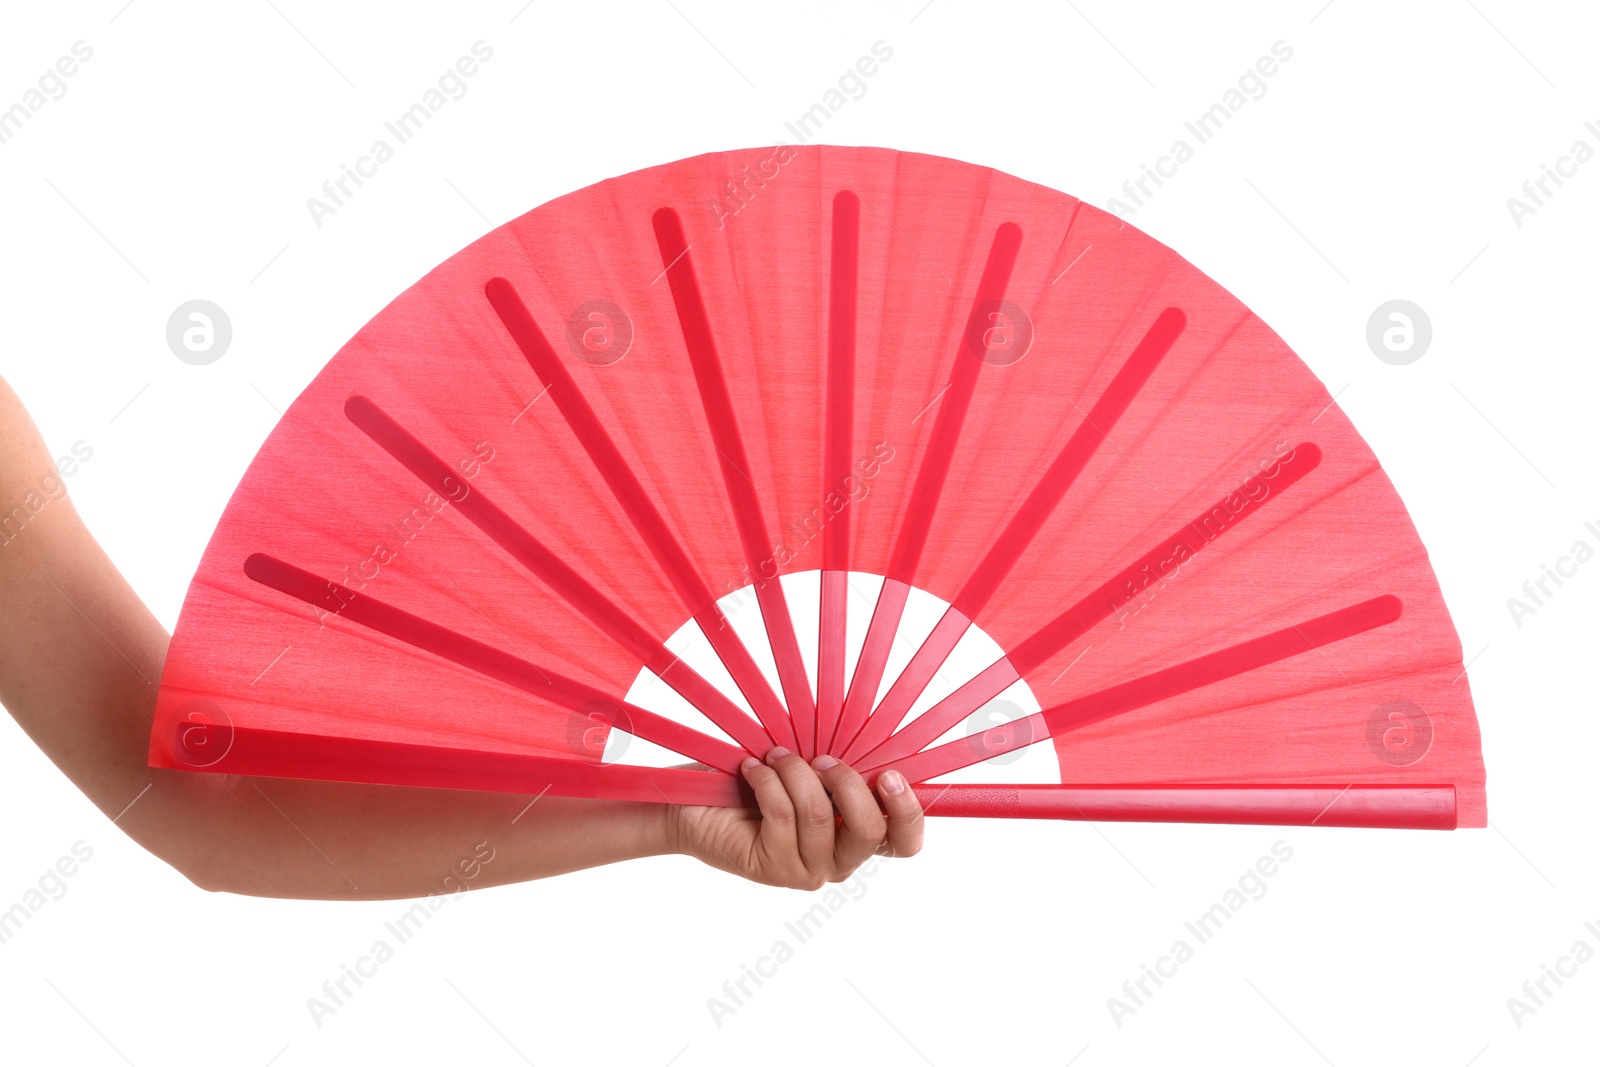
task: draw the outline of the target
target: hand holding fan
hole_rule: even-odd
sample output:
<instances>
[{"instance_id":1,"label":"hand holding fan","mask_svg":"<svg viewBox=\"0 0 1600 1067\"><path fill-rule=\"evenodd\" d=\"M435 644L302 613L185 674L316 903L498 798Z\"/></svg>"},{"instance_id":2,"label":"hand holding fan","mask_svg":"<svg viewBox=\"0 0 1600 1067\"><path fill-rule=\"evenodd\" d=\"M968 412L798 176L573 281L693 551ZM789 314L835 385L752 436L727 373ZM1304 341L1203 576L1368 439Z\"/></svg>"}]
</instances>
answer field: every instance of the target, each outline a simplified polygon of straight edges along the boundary
<instances>
[{"instance_id":1,"label":"hand holding fan","mask_svg":"<svg viewBox=\"0 0 1600 1067\"><path fill-rule=\"evenodd\" d=\"M1382 468L1323 387L1270 329L1172 250L1074 198L980 167L913 153L817 146L703 156L617 178L566 196L502 226L447 260L368 322L304 391L262 447L219 522L182 609L158 698L151 764L218 772L718 805L749 804L736 769L773 746L839 757L872 778L892 767L907 775L930 814L1425 827L1485 824L1484 772L1461 650L1423 547ZM968 725L1000 699L1034 712L974 733ZM601 758L612 732L635 739L632 764ZM1010 762L1029 745L1053 759ZM993 780L1027 766L1037 780Z\"/></svg>"}]
</instances>

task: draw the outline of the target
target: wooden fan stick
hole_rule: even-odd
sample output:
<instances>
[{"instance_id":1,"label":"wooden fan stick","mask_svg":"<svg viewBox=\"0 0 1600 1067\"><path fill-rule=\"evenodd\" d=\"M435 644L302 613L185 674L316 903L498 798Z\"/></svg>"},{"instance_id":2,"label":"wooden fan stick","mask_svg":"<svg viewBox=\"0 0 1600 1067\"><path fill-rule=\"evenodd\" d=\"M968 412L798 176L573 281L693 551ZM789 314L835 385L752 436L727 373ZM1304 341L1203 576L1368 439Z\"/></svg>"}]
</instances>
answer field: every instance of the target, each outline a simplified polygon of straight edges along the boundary
<instances>
[{"instance_id":1,"label":"wooden fan stick","mask_svg":"<svg viewBox=\"0 0 1600 1067\"><path fill-rule=\"evenodd\" d=\"M869 718L951 463L983 360L985 315L998 306L1006 291L1022 239L1021 227L1007 221L997 228L945 389L936 398L939 408L910 494L885 577L849 687L835 739L835 747L856 737Z\"/></svg>"},{"instance_id":2,"label":"wooden fan stick","mask_svg":"<svg viewBox=\"0 0 1600 1067\"><path fill-rule=\"evenodd\" d=\"M896 728L1029 545L1183 331L1187 321L1181 309L1169 308L1160 313L1066 444L970 576L949 607L890 688L843 757L847 761L882 744Z\"/></svg>"},{"instance_id":3,"label":"wooden fan stick","mask_svg":"<svg viewBox=\"0 0 1600 1067\"><path fill-rule=\"evenodd\" d=\"M381 447L426 484L600 630L646 666L752 754L763 755L774 742L762 728L717 688L689 667L637 622L489 500L481 490L470 488L447 465L365 396L353 396L345 403L346 416Z\"/></svg>"},{"instance_id":4,"label":"wooden fan stick","mask_svg":"<svg viewBox=\"0 0 1600 1067\"><path fill-rule=\"evenodd\" d=\"M675 210L663 207L654 213L653 225L680 326L743 549L788 708L788 727L781 736L770 724L768 730L808 759L814 755L815 704L781 581L761 573L776 554L750 474L751 469L681 222Z\"/></svg>"},{"instance_id":5,"label":"wooden fan stick","mask_svg":"<svg viewBox=\"0 0 1600 1067\"><path fill-rule=\"evenodd\" d=\"M243 570L249 578L320 609L433 654L488 677L588 717L580 726L589 728L588 723L602 723L729 773L737 771L746 751L640 707L613 698L591 686L542 667L263 553L255 553L246 559Z\"/></svg>"},{"instance_id":6,"label":"wooden fan stick","mask_svg":"<svg viewBox=\"0 0 1600 1067\"><path fill-rule=\"evenodd\" d=\"M911 755L929 744L1110 615L1176 566L1191 560L1207 546L1319 466L1322 451L1314 444L1304 441L1273 466L1251 478L1030 636L994 663L871 751L852 750L843 758L851 762L863 759L880 764Z\"/></svg>"},{"instance_id":7,"label":"wooden fan stick","mask_svg":"<svg viewBox=\"0 0 1600 1067\"><path fill-rule=\"evenodd\" d=\"M1027 717L997 726L982 735L981 744L970 738L952 742L891 762L870 763L861 772L871 780L890 764L910 781L921 782L1069 731L1222 681L1390 623L1401 617L1402 606L1398 596L1382 595L1047 709Z\"/></svg>"},{"instance_id":8,"label":"wooden fan stick","mask_svg":"<svg viewBox=\"0 0 1600 1067\"><path fill-rule=\"evenodd\" d=\"M509 281L496 277L486 283L485 292L489 302L609 488L739 688L768 730L787 725L787 712L674 533Z\"/></svg>"},{"instance_id":9,"label":"wooden fan stick","mask_svg":"<svg viewBox=\"0 0 1600 1067\"><path fill-rule=\"evenodd\" d=\"M823 497L843 491L852 475L860 204L854 191L839 191L833 200L826 397L824 417ZM823 532L818 653L818 690L815 739L815 752L831 752L845 693L848 598L850 507L846 507L833 514Z\"/></svg>"}]
</instances>

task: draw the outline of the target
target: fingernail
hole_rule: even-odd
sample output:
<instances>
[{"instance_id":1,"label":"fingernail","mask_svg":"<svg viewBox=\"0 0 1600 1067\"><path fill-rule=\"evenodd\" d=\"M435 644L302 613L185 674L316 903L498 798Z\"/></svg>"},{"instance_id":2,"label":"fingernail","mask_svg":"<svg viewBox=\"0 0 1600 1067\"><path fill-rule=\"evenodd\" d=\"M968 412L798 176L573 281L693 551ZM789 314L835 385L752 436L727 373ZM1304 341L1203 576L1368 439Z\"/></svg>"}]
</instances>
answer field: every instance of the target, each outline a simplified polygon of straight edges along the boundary
<instances>
[{"instance_id":1,"label":"fingernail","mask_svg":"<svg viewBox=\"0 0 1600 1067\"><path fill-rule=\"evenodd\" d=\"M773 764L790 754L790 750L781 746L776 746L769 750L767 754L767 764Z\"/></svg>"},{"instance_id":2,"label":"fingernail","mask_svg":"<svg viewBox=\"0 0 1600 1067\"><path fill-rule=\"evenodd\" d=\"M836 758L827 754L816 756L812 763L813 769L818 772L823 773L840 764L840 761Z\"/></svg>"},{"instance_id":3,"label":"fingernail","mask_svg":"<svg viewBox=\"0 0 1600 1067\"><path fill-rule=\"evenodd\" d=\"M902 774L896 770L889 770L882 775L880 781L883 792L888 795L895 796L903 794L907 788L907 784Z\"/></svg>"},{"instance_id":4,"label":"fingernail","mask_svg":"<svg viewBox=\"0 0 1600 1067\"><path fill-rule=\"evenodd\" d=\"M754 768L761 766L761 762L753 757L746 757L741 764L741 770L747 772Z\"/></svg>"}]
</instances>

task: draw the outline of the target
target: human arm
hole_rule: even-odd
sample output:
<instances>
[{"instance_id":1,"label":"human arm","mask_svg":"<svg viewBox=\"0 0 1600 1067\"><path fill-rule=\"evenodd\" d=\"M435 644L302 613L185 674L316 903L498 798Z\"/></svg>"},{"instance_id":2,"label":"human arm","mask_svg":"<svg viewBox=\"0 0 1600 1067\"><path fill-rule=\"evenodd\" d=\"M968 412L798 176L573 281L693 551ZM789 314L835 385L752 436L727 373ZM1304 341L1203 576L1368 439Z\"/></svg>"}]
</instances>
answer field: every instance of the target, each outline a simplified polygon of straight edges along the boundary
<instances>
[{"instance_id":1,"label":"human arm","mask_svg":"<svg viewBox=\"0 0 1600 1067\"><path fill-rule=\"evenodd\" d=\"M820 776L796 756L774 758L777 769L758 764L746 772L765 813L544 796L535 803L516 795L246 777L150 768L145 757L169 637L90 534L64 491L55 463L18 397L0 380L0 541L0 700L33 741L117 827L203 888L264 896L339 899L404 898L451 890L446 876L473 888L550 876L618 861L678 852L759 882L805 888L844 877L885 841L903 856L921 847L921 813L911 792L872 794L853 772L831 767ZM835 807L845 819L835 828Z\"/></svg>"}]
</instances>

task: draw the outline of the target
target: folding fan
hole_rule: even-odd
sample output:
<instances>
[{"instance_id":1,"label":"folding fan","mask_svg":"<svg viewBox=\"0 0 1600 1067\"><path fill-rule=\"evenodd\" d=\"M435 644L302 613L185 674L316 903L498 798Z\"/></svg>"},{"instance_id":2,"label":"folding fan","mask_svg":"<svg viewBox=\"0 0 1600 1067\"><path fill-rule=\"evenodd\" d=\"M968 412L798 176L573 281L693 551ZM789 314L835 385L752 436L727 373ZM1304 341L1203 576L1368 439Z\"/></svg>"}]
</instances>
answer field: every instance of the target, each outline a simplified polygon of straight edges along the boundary
<instances>
[{"instance_id":1,"label":"folding fan","mask_svg":"<svg viewBox=\"0 0 1600 1067\"><path fill-rule=\"evenodd\" d=\"M1462 651L1417 532L1375 457L1315 377L1265 324L1181 257L1122 221L1068 196L976 165L880 149L813 146L712 154L630 174L567 195L502 226L448 259L370 320L300 395L262 446L222 516L186 598L162 679L150 752L152 765L227 773L720 805L751 804L736 768L774 745L842 757L872 778L893 766L906 774L931 814L1448 828L1486 823L1484 775Z\"/></svg>"}]
</instances>

